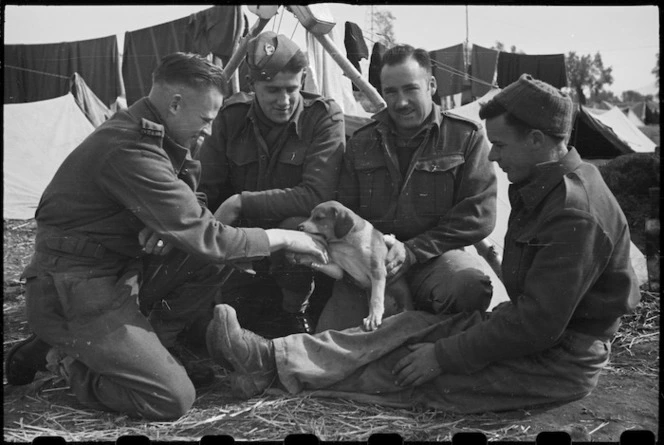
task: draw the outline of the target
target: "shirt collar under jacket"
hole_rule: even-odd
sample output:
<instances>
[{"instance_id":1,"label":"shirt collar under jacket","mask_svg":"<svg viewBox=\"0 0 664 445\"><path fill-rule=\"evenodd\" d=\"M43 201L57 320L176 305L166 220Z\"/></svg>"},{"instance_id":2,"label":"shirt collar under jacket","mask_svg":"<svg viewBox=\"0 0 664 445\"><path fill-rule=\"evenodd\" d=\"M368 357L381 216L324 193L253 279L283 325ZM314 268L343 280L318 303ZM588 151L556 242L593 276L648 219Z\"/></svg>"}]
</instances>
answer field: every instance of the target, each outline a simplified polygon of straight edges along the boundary
<instances>
[{"instance_id":1,"label":"shirt collar under jacket","mask_svg":"<svg viewBox=\"0 0 664 445\"><path fill-rule=\"evenodd\" d=\"M372 119L378 122L378 130L387 135L390 132L397 134L394 125L387 109L385 108L372 116ZM439 130L442 123L442 115L440 107L434 103L431 112L422 125L422 129L430 130L436 128Z\"/></svg>"},{"instance_id":2,"label":"shirt collar under jacket","mask_svg":"<svg viewBox=\"0 0 664 445\"><path fill-rule=\"evenodd\" d=\"M299 126L300 117L303 111L304 107L304 97L300 94L297 106L295 111L286 125L289 126L293 125L294 130L298 137L300 137ZM249 111L247 114L247 119L251 121L253 125L258 126L259 120L257 113L260 108L256 98L255 93L251 93L254 94L254 98L251 103Z\"/></svg>"},{"instance_id":3,"label":"shirt collar under jacket","mask_svg":"<svg viewBox=\"0 0 664 445\"><path fill-rule=\"evenodd\" d=\"M182 168L186 159L191 159L191 154L189 150L172 139L168 133L168 129L155 106L151 102L148 97L144 97L144 101L138 101L135 105L140 107L137 111L136 115L147 119L164 126L164 137L162 147L166 152L171 160L174 169L179 173Z\"/></svg>"},{"instance_id":4,"label":"shirt collar under jacket","mask_svg":"<svg viewBox=\"0 0 664 445\"><path fill-rule=\"evenodd\" d=\"M557 162L548 162L540 164L536 166L536 176L530 181L522 185L511 184L509 192L511 202L516 198L515 194L519 195L525 207L531 210L537 206L562 179L564 175L576 169L581 163L581 159L575 148L570 146L567 154Z\"/></svg>"}]
</instances>

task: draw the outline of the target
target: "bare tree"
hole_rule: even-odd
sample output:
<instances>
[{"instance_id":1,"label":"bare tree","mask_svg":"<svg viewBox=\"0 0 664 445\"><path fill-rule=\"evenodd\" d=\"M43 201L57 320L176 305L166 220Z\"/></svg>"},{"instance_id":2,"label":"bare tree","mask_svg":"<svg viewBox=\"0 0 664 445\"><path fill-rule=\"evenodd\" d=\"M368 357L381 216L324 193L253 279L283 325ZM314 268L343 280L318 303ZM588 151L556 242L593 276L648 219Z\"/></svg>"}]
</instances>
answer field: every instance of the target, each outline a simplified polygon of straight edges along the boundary
<instances>
[{"instance_id":1,"label":"bare tree","mask_svg":"<svg viewBox=\"0 0 664 445\"><path fill-rule=\"evenodd\" d=\"M377 30L376 33L379 42L383 44L388 48L394 45L396 41L394 33L393 23L395 19L394 15L388 10L376 10L373 14L373 22Z\"/></svg>"}]
</instances>

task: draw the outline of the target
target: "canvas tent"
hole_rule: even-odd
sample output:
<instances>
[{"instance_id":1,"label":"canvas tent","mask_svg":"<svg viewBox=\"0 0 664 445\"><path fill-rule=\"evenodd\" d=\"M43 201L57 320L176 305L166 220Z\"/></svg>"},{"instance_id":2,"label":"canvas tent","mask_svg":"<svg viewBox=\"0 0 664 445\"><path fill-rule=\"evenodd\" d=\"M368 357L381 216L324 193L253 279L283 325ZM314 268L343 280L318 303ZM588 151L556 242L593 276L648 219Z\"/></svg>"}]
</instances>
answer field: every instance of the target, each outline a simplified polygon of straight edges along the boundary
<instances>
[{"instance_id":1,"label":"canvas tent","mask_svg":"<svg viewBox=\"0 0 664 445\"><path fill-rule=\"evenodd\" d=\"M651 140L629 120L619 108L614 107L609 110L603 110L580 106L570 140L571 145L577 148L583 159L606 159L629 153L641 153L654 152L656 144Z\"/></svg>"},{"instance_id":2,"label":"canvas tent","mask_svg":"<svg viewBox=\"0 0 664 445\"><path fill-rule=\"evenodd\" d=\"M63 96L42 101L4 105L3 140L4 155L3 172L3 196L4 200L3 215L4 219L29 219L33 217L43 191L66 156L93 131L94 127L78 105L72 93Z\"/></svg>"}]
</instances>

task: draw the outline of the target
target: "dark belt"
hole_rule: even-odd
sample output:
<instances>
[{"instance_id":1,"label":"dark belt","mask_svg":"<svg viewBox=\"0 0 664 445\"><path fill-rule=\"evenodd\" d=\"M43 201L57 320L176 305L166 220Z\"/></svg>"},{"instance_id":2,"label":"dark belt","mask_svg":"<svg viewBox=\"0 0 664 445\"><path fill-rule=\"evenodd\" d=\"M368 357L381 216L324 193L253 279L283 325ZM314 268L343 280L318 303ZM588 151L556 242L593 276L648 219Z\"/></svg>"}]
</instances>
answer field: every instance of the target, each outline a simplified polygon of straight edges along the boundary
<instances>
[{"instance_id":1,"label":"dark belt","mask_svg":"<svg viewBox=\"0 0 664 445\"><path fill-rule=\"evenodd\" d=\"M71 255L99 259L103 258L107 254L108 250L99 243L83 235L71 234L55 228L44 228L40 227L36 237L35 250L47 253L63 253Z\"/></svg>"}]
</instances>

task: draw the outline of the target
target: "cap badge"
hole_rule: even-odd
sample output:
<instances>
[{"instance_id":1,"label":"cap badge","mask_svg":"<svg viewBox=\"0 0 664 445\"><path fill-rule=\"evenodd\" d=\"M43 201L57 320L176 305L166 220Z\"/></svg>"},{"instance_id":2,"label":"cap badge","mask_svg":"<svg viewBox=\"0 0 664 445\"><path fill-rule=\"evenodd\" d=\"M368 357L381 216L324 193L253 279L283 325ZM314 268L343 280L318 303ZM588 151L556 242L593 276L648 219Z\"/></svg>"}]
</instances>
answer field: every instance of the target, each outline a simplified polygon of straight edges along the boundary
<instances>
[{"instance_id":1,"label":"cap badge","mask_svg":"<svg viewBox=\"0 0 664 445\"><path fill-rule=\"evenodd\" d=\"M267 56L271 56L275 51L275 47L271 44L270 43L266 43L264 49Z\"/></svg>"}]
</instances>

